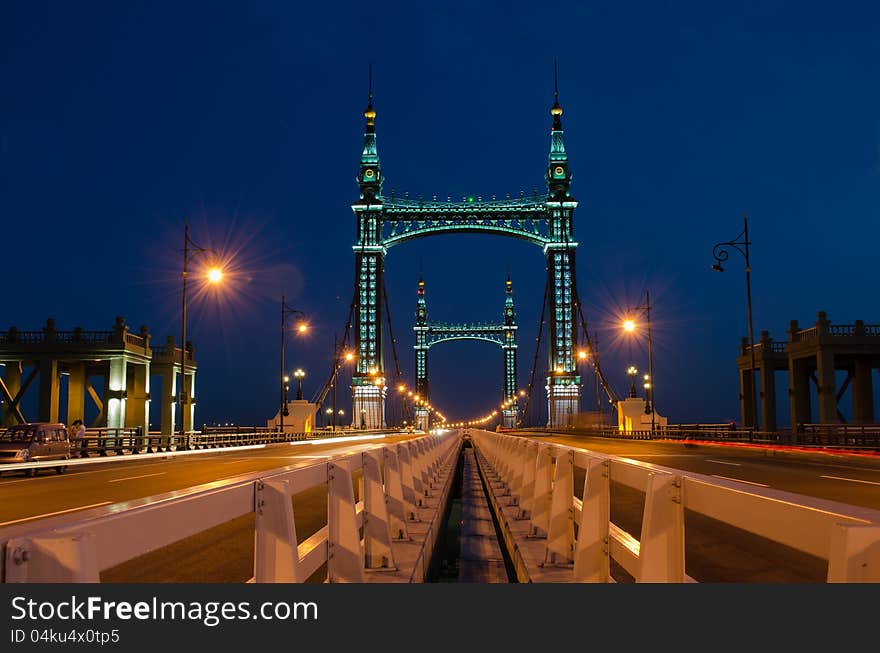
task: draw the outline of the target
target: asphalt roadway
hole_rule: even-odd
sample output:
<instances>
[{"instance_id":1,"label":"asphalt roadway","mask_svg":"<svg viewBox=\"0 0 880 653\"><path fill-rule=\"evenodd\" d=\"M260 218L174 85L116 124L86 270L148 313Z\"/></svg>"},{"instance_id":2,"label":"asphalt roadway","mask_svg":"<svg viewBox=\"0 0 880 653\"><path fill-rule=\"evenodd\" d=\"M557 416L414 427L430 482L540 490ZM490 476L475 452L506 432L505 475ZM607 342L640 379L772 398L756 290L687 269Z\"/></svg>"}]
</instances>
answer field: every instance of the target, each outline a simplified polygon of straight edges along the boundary
<instances>
[{"instance_id":1,"label":"asphalt roadway","mask_svg":"<svg viewBox=\"0 0 880 653\"><path fill-rule=\"evenodd\" d=\"M65 474L59 474L53 469L41 470L35 478L25 478L22 473L4 472L0 478L0 529L66 513L156 495L255 472L288 466L303 467L336 456L357 452L379 444L387 444L412 439L412 434L356 441L268 445L264 448L239 451L210 450L202 453L167 458L161 454L137 456L120 456L118 460L92 465L70 466ZM253 575L253 516L249 515L221 525L101 573L101 581L134 582L245 582ZM298 538L302 541L326 524L326 485L294 496L293 501Z\"/></svg>"},{"instance_id":2,"label":"asphalt roadway","mask_svg":"<svg viewBox=\"0 0 880 653\"><path fill-rule=\"evenodd\" d=\"M723 444L699 444L670 441L617 440L605 438L556 434L543 436L529 432L528 437L736 481L880 510L880 456L873 456L782 450ZM823 582L827 574L827 562L690 511L685 511L686 574L702 582ZM639 539L645 494L612 482L611 518L613 522ZM584 472L576 469L575 490L579 497L583 491ZM613 576L620 581L632 580L624 570L613 565Z\"/></svg>"},{"instance_id":3,"label":"asphalt roadway","mask_svg":"<svg viewBox=\"0 0 880 653\"><path fill-rule=\"evenodd\" d=\"M127 456L97 465L73 466L62 476L51 470L42 470L35 479L4 473L0 479L0 529L82 509L146 497L248 473L291 465L305 466L332 456L356 452L374 444L402 441L413 436L396 436L373 440L268 446L263 449L240 451L213 450L179 457ZM554 434L545 436L529 433L532 437L670 467L880 510L880 457L819 453L795 453L727 445L711 445L676 442L620 440ZM686 573L701 581L728 582L822 582L827 571L826 561L809 556L688 511L686 515ZM102 572L102 582L246 582L253 574L253 515L247 515ZM300 542L326 524L326 486L321 486L292 497L297 533ZM639 538L644 495L616 484L612 489L612 521ZM628 581L624 571L616 567L615 578ZM574 480L578 495L583 487L583 476ZM324 570L319 570L311 580L320 583Z\"/></svg>"},{"instance_id":4,"label":"asphalt roadway","mask_svg":"<svg viewBox=\"0 0 880 653\"><path fill-rule=\"evenodd\" d=\"M751 447L733 444L700 444L677 441L619 440L605 438L556 434L540 437L535 438L585 449L730 480L735 480L751 485L776 489L868 508L880 509L880 456L795 451L778 448Z\"/></svg>"}]
</instances>

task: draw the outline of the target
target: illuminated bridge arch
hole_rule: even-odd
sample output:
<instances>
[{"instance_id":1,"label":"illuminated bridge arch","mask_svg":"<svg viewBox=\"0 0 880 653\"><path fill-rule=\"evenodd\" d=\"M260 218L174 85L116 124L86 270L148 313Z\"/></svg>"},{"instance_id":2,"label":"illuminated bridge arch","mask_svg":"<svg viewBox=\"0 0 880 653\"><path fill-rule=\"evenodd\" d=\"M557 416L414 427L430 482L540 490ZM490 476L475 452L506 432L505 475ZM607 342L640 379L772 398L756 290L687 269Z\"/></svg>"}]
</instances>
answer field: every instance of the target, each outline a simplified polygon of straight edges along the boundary
<instances>
[{"instance_id":1,"label":"illuminated bridge arch","mask_svg":"<svg viewBox=\"0 0 880 653\"><path fill-rule=\"evenodd\" d=\"M415 338L416 393L421 401L429 404L430 388L428 373L428 351L435 345L447 342L467 340L488 342L501 347L504 357L504 376L501 400L509 400L516 397L516 334L517 330L512 291L512 283L509 277L506 282L506 297L502 323L471 323L453 324L428 321L424 280L420 278L418 286L418 296L416 314L416 322L414 326ZM510 407L503 411L503 424L511 429L517 425L517 405L514 401ZM429 411L416 404L414 414L417 427L427 429Z\"/></svg>"},{"instance_id":2,"label":"illuminated bridge arch","mask_svg":"<svg viewBox=\"0 0 880 653\"><path fill-rule=\"evenodd\" d=\"M572 418L572 397L579 397L581 382L574 353L577 348L575 265L576 242L573 237L573 214L578 204L570 193L571 172L564 145L561 118L563 111L557 96L551 109L552 121L549 157L545 175L547 193L487 200L480 197L466 197L460 201L399 197L382 195L384 179L377 150L376 117L370 88L369 102L364 114L366 121L363 147L358 175L359 197L352 205L357 227L354 246L356 291L353 305L356 366L352 376L353 416L367 416L355 426L380 429L385 426L384 412L386 387L384 369L384 260L389 248L404 242L435 235L473 233L515 238L541 246L547 262L548 369L555 372L547 377L548 413L554 424L564 424L553 416L564 410ZM510 377L511 386L505 388L505 398L509 399L515 391L515 375ZM427 356L427 345L424 341L423 356ZM514 357L514 348L505 355ZM463 335L444 339L464 339Z\"/></svg>"}]
</instances>

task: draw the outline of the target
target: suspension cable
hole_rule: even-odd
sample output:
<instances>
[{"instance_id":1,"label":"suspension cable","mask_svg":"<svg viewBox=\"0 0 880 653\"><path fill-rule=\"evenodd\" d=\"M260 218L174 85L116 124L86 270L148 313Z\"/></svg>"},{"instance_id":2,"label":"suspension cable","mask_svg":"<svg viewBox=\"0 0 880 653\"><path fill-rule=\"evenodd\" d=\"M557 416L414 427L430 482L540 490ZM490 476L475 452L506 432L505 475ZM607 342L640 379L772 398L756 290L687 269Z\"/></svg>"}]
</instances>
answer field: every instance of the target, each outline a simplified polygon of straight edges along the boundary
<instances>
[{"instance_id":1,"label":"suspension cable","mask_svg":"<svg viewBox=\"0 0 880 653\"><path fill-rule=\"evenodd\" d=\"M611 401L614 406L616 406L617 398L616 394L610 386L606 379L604 374L601 369L593 342L590 337L581 302L576 293L576 303L580 320L580 324L585 338L593 359L593 364L600 380L601 385L606 395Z\"/></svg>"},{"instance_id":2,"label":"suspension cable","mask_svg":"<svg viewBox=\"0 0 880 653\"><path fill-rule=\"evenodd\" d=\"M342 340L338 344L338 349L333 352L333 368L327 381L319 392L314 395L312 403L317 403L319 410L334 383L336 383L339 371L341 367L341 353L349 341L355 308L358 290L356 281Z\"/></svg>"}]
</instances>

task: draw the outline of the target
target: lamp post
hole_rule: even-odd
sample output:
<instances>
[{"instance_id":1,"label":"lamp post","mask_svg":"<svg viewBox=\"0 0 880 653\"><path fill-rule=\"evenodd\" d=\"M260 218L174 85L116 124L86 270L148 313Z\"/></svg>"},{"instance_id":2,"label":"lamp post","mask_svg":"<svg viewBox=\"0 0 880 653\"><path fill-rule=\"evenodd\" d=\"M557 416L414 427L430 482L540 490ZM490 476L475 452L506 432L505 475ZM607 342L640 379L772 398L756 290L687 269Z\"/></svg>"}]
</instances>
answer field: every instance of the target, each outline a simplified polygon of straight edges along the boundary
<instances>
[{"instance_id":1,"label":"lamp post","mask_svg":"<svg viewBox=\"0 0 880 653\"><path fill-rule=\"evenodd\" d=\"M180 438L184 449L189 449L189 444L187 440L184 415L185 404L188 397L186 386L186 357L187 353L186 338L187 303L187 285L190 252L209 254L214 260L206 275L208 282L212 284L217 284L222 280L223 274L221 268L217 266L220 256L216 251L210 248L204 248L198 245L190 238L188 230L188 223L185 222L182 279L182 308L181 331L181 354L180 365L181 385L178 394L178 403L180 418Z\"/></svg>"},{"instance_id":2,"label":"lamp post","mask_svg":"<svg viewBox=\"0 0 880 653\"><path fill-rule=\"evenodd\" d=\"M286 303L284 292L281 296L280 315L280 334L281 342L280 346L281 391L279 417L279 428L282 434L284 431L284 417L289 414L287 397L289 377L285 375L285 350L286 328L286 318L290 315L299 315L303 321L306 319L305 313L301 310L289 307ZM304 321L299 324L297 329L299 333L305 333L308 329L307 325ZM300 381L300 391L301 389L301 379ZM298 396L299 400L303 397Z\"/></svg>"},{"instance_id":3,"label":"lamp post","mask_svg":"<svg viewBox=\"0 0 880 653\"><path fill-rule=\"evenodd\" d=\"M297 400L303 400L302 381L305 376L305 372L301 369L294 370L294 377L298 380Z\"/></svg>"},{"instance_id":4,"label":"lamp post","mask_svg":"<svg viewBox=\"0 0 880 653\"><path fill-rule=\"evenodd\" d=\"M635 377L637 376L638 372L637 368L633 365L628 367L627 372L631 379L631 384L630 395L631 399L636 397L635 382Z\"/></svg>"},{"instance_id":5,"label":"lamp post","mask_svg":"<svg viewBox=\"0 0 880 653\"><path fill-rule=\"evenodd\" d=\"M728 248L736 249L745 259L745 266L749 339L750 357L751 368L749 372L749 377L752 381L752 386L749 404L754 404L754 383L755 361L750 280L750 265L749 248L751 244L749 239L747 214L743 213L744 229L734 240L715 244L713 248L713 256L716 262L710 267L719 272L725 271L721 264L728 260L729 256ZM755 420L754 410L750 419ZM756 424L745 424L754 428Z\"/></svg>"},{"instance_id":6,"label":"lamp post","mask_svg":"<svg viewBox=\"0 0 880 653\"><path fill-rule=\"evenodd\" d=\"M645 378L646 404L645 412L651 414L651 432L653 433L655 429L655 397L654 392L655 382L653 368L652 336L651 323L651 306L649 290L646 289L645 302L631 309L631 312L642 311L646 316L648 349L649 365L649 369L647 377ZM624 320L624 330L628 332L633 332L636 327L635 321L631 319Z\"/></svg>"}]
</instances>

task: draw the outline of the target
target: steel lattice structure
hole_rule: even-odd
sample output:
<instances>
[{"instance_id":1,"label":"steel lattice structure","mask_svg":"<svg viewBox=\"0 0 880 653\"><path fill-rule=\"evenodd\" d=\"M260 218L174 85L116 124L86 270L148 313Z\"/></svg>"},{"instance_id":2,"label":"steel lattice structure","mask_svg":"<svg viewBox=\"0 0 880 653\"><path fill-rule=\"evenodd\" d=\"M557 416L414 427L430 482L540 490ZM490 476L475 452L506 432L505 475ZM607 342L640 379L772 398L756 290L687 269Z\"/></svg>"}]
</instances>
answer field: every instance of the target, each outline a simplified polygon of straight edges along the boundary
<instances>
[{"instance_id":1,"label":"steel lattice structure","mask_svg":"<svg viewBox=\"0 0 880 653\"><path fill-rule=\"evenodd\" d=\"M549 419L553 425L570 424L578 412L581 382L577 367L577 339L575 269L575 254L578 244L573 237L573 215L578 203L570 194L571 173L564 145L561 118L563 111L556 94L551 111L552 119L550 150L546 176L547 193L540 196L484 200L478 197L467 197L460 201L442 201L382 196L383 179L376 143L375 117L371 88L365 116L366 126L358 176L359 199L351 206L357 220L357 241L354 246L356 283L355 304L355 343L357 361L352 380L354 426L373 428L384 426L385 377L383 363L383 309L381 299L385 257L389 248L400 243L429 236L462 233L483 233L522 239L540 246L545 256L549 294L547 398Z\"/></svg>"},{"instance_id":2,"label":"steel lattice structure","mask_svg":"<svg viewBox=\"0 0 880 653\"><path fill-rule=\"evenodd\" d=\"M418 296L416 314L416 321L413 327L415 334L416 391L419 397L427 401L430 395L430 386L428 376L428 352L432 346L445 342L461 340L477 340L489 342L500 346L504 354L504 375L502 395L505 400L513 399L517 396L516 337L517 329L513 299L512 283L509 277L506 282L506 297L503 323L475 323L453 324L428 321L424 280L420 278L418 286ZM512 428L516 426L518 414L516 402L502 412L504 425ZM428 411L417 406L415 412L417 427L427 428Z\"/></svg>"}]
</instances>

